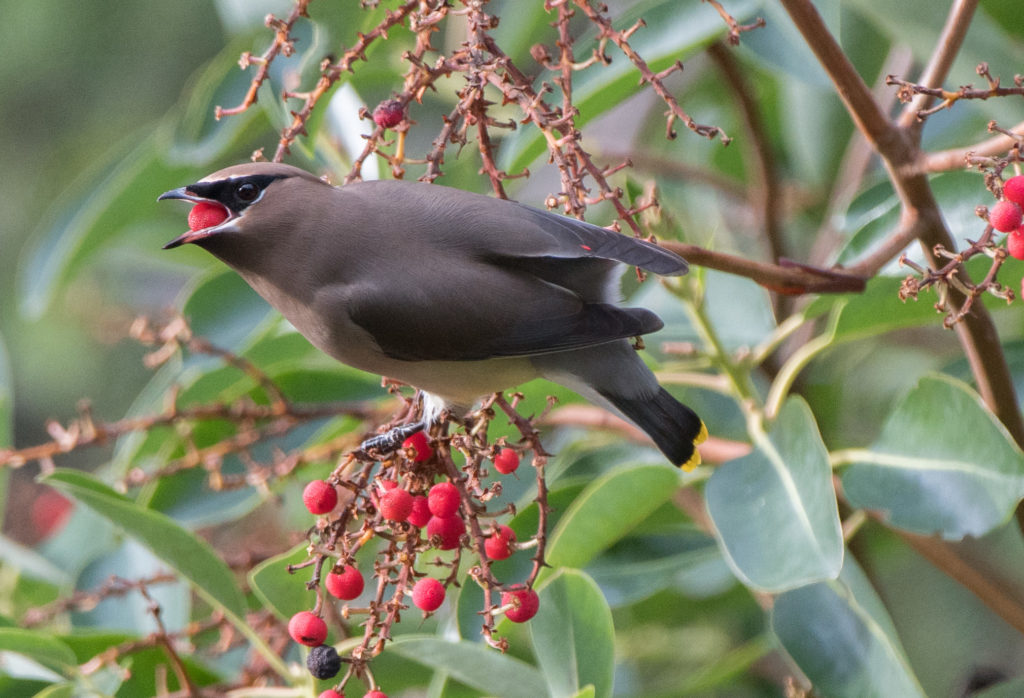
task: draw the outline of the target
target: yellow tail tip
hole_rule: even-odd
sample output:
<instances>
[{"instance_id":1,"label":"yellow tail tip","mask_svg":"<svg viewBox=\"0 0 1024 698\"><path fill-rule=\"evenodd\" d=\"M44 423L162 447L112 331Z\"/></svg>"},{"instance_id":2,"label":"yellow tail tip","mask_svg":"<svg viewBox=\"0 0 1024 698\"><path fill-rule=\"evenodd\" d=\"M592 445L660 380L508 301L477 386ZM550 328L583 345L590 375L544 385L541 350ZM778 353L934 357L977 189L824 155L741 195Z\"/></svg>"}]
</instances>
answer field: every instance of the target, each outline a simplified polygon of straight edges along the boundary
<instances>
[{"instance_id":1,"label":"yellow tail tip","mask_svg":"<svg viewBox=\"0 0 1024 698\"><path fill-rule=\"evenodd\" d=\"M695 469L702 461L701 456L696 446L706 441L708 437L708 431L705 424L701 422L700 430L693 440L694 450L690 458L678 466L684 471L689 472Z\"/></svg>"}]
</instances>

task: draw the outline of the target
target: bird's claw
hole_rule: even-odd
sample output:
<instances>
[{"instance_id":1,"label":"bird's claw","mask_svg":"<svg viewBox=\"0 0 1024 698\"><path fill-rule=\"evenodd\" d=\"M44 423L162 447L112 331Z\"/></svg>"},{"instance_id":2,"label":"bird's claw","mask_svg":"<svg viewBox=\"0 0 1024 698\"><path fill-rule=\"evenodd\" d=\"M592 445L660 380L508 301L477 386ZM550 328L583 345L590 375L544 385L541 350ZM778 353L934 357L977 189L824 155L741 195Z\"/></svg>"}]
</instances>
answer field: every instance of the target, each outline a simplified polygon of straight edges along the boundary
<instances>
[{"instance_id":1,"label":"bird's claw","mask_svg":"<svg viewBox=\"0 0 1024 698\"><path fill-rule=\"evenodd\" d=\"M367 455L372 450L384 456L398 449L407 438L425 427L425 423L421 421L398 426L384 433L370 438L362 442L358 450Z\"/></svg>"}]
</instances>

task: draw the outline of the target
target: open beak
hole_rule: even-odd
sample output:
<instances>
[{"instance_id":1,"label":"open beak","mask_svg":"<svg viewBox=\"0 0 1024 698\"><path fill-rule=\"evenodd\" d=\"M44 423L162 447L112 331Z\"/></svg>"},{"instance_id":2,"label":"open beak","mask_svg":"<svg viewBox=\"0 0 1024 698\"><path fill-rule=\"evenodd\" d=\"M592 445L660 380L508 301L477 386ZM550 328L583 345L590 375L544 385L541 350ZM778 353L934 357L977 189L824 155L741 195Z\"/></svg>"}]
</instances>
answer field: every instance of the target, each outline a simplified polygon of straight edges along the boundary
<instances>
[{"instance_id":1,"label":"open beak","mask_svg":"<svg viewBox=\"0 0 1024 698\"><path fill-rule=\"evenodd\" d=\"M238 217L225 208L228 214L222 222L216 225L195 230L191 229L164 245L163 249L171 249L186 244L193 243L223 231L232 229L224 227ZM186 187L171 190L160 195L157 200L177 199L191 202L197 204L203 202L210 203L224 207L220 203L188 192Z\"/></svg>"}]
</instances>

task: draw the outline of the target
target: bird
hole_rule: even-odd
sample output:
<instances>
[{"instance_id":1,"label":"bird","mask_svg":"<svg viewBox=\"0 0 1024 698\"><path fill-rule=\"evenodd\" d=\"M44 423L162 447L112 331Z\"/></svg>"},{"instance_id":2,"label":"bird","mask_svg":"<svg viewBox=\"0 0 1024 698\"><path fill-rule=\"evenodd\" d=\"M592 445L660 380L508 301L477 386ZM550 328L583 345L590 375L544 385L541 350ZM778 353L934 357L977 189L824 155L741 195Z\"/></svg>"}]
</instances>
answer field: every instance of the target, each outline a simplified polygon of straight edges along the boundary
<instances>
[{"instance_id":1,"label":"bird","mask_svg":"<svg viewBox=\"0 0 1024 698\"><path fill-rule=\"evenodd\" d=\"M661 386L630 340L660 330L664 323L652 310L619 306L622 265L631 265L662 276L686 274L688 262L663 247L579 220L511 201L430 183L399 180L360 181L338 187L301 168L281 163L251 162L218 170L195 183L163 193L157 200L176 199L193 203L188 230L165 245L166 250L193 243L227 264L316 347L344 364L413 386L421 392L423 418L411 431L436 422L443 413L467 412L483 397L543 376L640 427L673 464L689 470L701 462L696 446L708 436L699 416Z\"/></svg>"}]
</instances>

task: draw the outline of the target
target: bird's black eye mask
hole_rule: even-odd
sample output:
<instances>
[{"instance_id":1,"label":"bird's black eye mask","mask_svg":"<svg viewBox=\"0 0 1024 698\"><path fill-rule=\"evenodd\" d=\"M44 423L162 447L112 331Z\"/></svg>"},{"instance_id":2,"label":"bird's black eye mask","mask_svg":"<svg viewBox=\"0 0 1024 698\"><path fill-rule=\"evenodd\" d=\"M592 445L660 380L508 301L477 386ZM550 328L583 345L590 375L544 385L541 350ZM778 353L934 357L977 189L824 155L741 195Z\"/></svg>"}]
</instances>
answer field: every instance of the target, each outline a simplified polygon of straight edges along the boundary
<instances>
[{"instance_id":1,"label":"bird's black eye mask","mask_svg":"<svg viewBox=\"0 0 1024 698\"><path fill-rule=\"evenodd\" d=\"M216 201L222 204L235 214L240 214L245 208L259 200L270 183L276 180L286 178L288 175L249 175L240 177L206 182L200 182L186 187L187 193L210 200Z\"/></svg>"}]
</instances>

